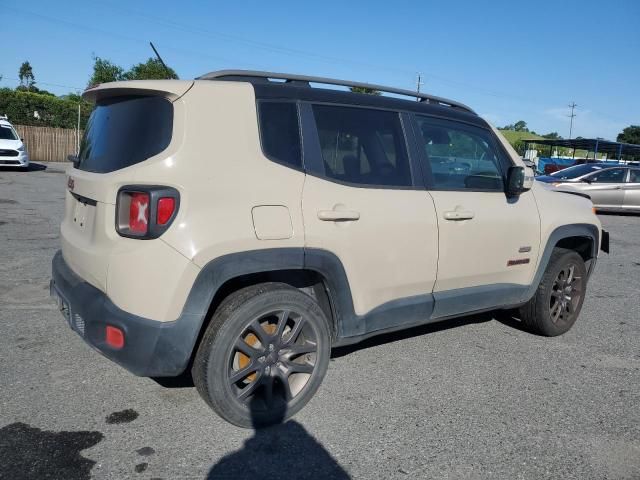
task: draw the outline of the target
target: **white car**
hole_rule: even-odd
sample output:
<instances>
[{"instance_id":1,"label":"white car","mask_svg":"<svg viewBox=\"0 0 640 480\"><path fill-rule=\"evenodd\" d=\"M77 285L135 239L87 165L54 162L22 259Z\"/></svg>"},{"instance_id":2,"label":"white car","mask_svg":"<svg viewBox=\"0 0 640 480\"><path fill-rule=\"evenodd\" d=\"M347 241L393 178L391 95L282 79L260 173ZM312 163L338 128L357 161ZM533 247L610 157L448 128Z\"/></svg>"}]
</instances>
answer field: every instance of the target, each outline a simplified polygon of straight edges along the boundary
<instances>
[{"instance_id":1,"label":"white car","mask_svg":"<svg viewBox=\"0 0 640 480\"><path fill-rule=\"evenodd\" d=\"M27 169L29 165L29 156L25 146L14 128L4 116L0 116L0 167L7 166L18 167Z\"/></svg>"}]
</instances>

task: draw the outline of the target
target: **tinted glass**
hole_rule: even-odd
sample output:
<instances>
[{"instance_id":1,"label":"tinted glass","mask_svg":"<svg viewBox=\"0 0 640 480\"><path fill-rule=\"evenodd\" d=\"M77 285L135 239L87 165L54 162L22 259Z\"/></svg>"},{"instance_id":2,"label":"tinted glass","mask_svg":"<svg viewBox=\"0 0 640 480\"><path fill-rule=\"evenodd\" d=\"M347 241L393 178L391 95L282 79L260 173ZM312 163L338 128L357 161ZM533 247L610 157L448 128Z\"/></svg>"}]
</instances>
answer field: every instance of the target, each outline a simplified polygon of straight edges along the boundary
<instances>
[{"instance_id":1,"label":"tinted glass","mask_svg":"<svg viewBox=\"0 0 640 480\"><path fill-rule=\"evenodd\" d=\"M619 183L623 182L626 174L626 169L620 168L610 169L591 175L587 179L594 183Z\"/></svg>"},{"instance_id":2,"label":"tinted glass","mask_svg":"<svg viewBox=\"0 0 640 480\"><path fill-rule=\"evenodd\" d=\"M11 127L3 125L0 125L0 140L17 140L18 138L17 136Z\"/></svg>"},{"instance_id":3,"label":"tinted glass","mask_svg":"<svg viewBox=\"0 0 640 480\"><path fill-rule=\"evenodd\" d=\"M91 115L81 143L78 169L101 173L115 171L143 161L163 151L171 142L173 123L173 105L167 100L160 97L117 97L99 102Z\"/></svg>"},{"instance_id":4,"label":"tinted glass","mask_svg":"<svg viewBox=\"0 0 640 480\"><path fill-rule=\"evenodd\" d=\"M431 118L417 116L417 123L424 149L427 154L435 188L450 190L489 190L504 191L502 171L499 154L495 148L490 133L483 129L447 121L435 120Z\"/></svg>"},{"instance_id":5,"label":"tinted glass","mask_svg":"<svg viewBox=\"0 0 640 480\"><path fill-rule=\"evenodd\" d=\"M404 137L398 113L377 110L334 106L314 105L313 110L316 121L326 176L330 178L350 183L381 186L412 186L411 175Z\"/></svg>"},{"instance_id":6,"label":"tinted glass","mask_svg":"<svg viewBox=\"0 0 640 480\"><path fill-rule=\"evenodd\" d=\"M275 161L299 168L302 168L301 152L301 146L297 108L294 103L266 102L261 102L259 106L260 128L262 148L265 155Z\"/></svg>"},{"instance_id":7,"label":"tinted glass","mask_svg":"<svg viewBox=\"0 0 640 480\"><path fill-rule=\"evenodd\" d=\"M594 171L601 170L603 166L584 164L582 165L572 166L562 170L552 173L550 175L559 179L572 179L580 177Z\"/></svg>"},{"instance_id":8,"label":"tinted glass","mask_svg":"<svg viewBox=\"0 0 640 480\"><path fill-rule=\"evenodd\" d=\"M631 183L640 183L640 169L631 169L629 178L628 182Z\"/></svg>"}]
</instances>

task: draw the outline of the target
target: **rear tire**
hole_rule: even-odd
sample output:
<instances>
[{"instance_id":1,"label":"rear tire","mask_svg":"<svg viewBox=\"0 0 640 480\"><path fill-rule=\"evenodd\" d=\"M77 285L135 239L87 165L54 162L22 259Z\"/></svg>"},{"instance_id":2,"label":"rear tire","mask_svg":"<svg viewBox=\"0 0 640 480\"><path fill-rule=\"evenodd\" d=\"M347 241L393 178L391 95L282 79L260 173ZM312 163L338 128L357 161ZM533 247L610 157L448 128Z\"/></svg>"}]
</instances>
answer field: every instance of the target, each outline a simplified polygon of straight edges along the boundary
<instances>
[{"instance_id":1,"label":"rear tire","mask_svg":"<svg viewBox=\"0 0 640 480\"><path fill-rule=\"evenodd\" d=\"M283 422L302 408L316 392L325 375L330 357L330 333L327 320L322 310L311 297L291 286L279 283L264 283L239 290L225 299L216 310L198 348L192 370L193 379L199 393L215 412L230 423L246 428L266 426Z\"/></svg>"},{"instance_id":2,"label":"rear tire","mask_svg":"<svg viewBox=\"0 0 640 480\"><path fill-rule=\"evenodd\" d=\"M519 309L520 317L525 328L533 333L545 336L556 336L565 333L573 326L579 315L583 303L587 282L587 271L584 261L580 255L574 251L561 248L554 248L547 267L533 298Z\"/></svg>"}]
</instances>

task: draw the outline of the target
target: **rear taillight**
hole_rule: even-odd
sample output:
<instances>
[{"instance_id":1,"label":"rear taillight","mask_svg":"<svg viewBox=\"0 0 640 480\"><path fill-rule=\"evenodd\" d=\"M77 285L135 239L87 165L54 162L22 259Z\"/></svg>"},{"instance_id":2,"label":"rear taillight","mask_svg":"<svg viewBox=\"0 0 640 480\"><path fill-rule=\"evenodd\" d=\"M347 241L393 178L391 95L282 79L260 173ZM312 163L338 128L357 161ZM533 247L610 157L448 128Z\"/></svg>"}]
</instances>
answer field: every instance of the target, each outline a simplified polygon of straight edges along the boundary
<instances>
[{"instance_id":1,"label":"rear taillight","mask_svg":"<svg viewBox=\"0 0 640 480\"><path fill-rule=\"evenodd\" d=\"M171 187L134 185L122 187L118 193L116 205L116 230L121 236L142 239L151 239L159 237L171 224L177 213L179 206L179 192Z\"/></svg>"},{"instance_id":2,"label":"rear taillight","mask_svg":"<svg viewBox=\"0 0 640 480\"><path fill-rule=\"evenodd\" d=\"M144 235L148 232L149 214L149 193L142 193L136 192L130 194L129 218L128 221L129 231L135 234Z\"/></svg>"},{"instance_id":3,"label":"rear taillight","mask_svg":"<svg viewBox=\"0 0 640 480\"><path fill-rule=\"evenodd\" d=\"M175 199L171 197L163 197L158 199L157 218L157 223L160 225L166 225L168 221L172 218L175 208Z\"/></svg>"}]
</instances>

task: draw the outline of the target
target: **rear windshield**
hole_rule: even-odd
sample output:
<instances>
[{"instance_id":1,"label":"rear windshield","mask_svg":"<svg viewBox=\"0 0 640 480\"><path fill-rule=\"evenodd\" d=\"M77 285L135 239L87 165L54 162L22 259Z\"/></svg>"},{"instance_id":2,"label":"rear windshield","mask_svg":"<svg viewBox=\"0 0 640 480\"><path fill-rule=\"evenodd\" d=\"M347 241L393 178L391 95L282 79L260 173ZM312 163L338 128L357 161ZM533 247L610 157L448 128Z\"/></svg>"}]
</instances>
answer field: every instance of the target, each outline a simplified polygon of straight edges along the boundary
<instances>
[{"instance_id":1,"label":"rear windshield","mask_svg":"<svg viewBox=\"0 0 640 480\"><path fill-rule=\"evenodd\" d=\"M170 101L161 97L153 96L128 96L110 98L98 102L89 119L80 147L78 168L89 172L105 173L115 171L141 162L163 151L170 144L173 124L173 107Z\"/></svg>"}]
</instances>

